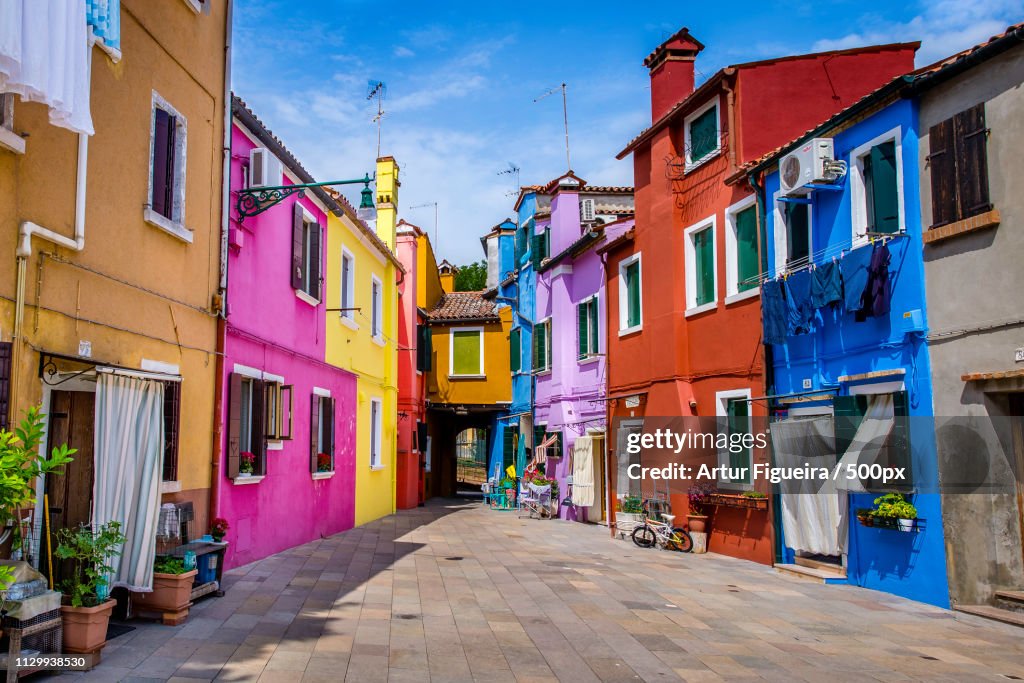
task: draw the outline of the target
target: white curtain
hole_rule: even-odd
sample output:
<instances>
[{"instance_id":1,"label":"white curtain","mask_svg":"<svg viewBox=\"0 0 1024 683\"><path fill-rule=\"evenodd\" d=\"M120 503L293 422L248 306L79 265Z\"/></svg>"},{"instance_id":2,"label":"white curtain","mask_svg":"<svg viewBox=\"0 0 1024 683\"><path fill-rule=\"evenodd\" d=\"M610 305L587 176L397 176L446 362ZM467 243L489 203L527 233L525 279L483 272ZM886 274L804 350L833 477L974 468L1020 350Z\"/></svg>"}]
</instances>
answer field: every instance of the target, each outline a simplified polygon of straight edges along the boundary
<instances>
[{"instance_id":1,"label":"white curtain","mask_svg":"<svg viewBox=\"0 0 1024 683\"><path fill-rule=\"evenodd\" d=\"M580 507L589 507L593 505L595 496L594 483L593 450L593 439L588 436L581 436L574 441L573 454L573 468L572 499L575 506Z\"/></svg>"},{"instance_id":2,"label":"white curtain","mask_svg":"<svg viewBox=\"0 0 1024 683\"><path fill-rule=\"evenodd\" d=\"M43 103L48 106L50 123L78 133L94 134L90 112L90 95L89 70L90 48L86 15L86 3L82 0L0 0L0 92L16 93L25 100Z\"/></svg>"},{"instance_id":3,"label":"white curtain","mask_svg":"<svg viewBox=\"0 0 1024 683\"><path fill-rule=\"evenodd\" d=\"M787 480L780 483L783 531L786 545L798 551L831 556L840 555L845 549L847 536L846 525L846 494L839 495L830 477L825 483L818 480ZM770 428L775 466L781 467L802 467L805 463L812 467L827 467L831 474L836 463L832 417L792 418L771 424Z\"/></svg>"},{"instance_id":4,"label":"white curtain","mask_svg":"<svg viewBox=\"0 0 1024 683\"><path fill-rule=\"evenodd\" d=\"M112 521L119 521L127 540L117 561L111 587L124 586L134 591L152 591L152 574L160 505L160 488L162 476L164 423L163 418L164 385L159 381L102 373L98 377L96 396L95 471L93 518L97 526Z\"/></svg>"},{"instance_id":5,"label":"white curtain","mask_svg":"<svg viewBox=\"0 0 1024 683\"><path fill-rule=\"evenodd\" d=\"M858 427L849 447L840 462L840 472L845 474L847 465L865 464L870 465L875 463L894 426L894 400L892 394L869 395L866 412ZM837 488L857 492L867 491L859 479L846 479L841 476L837 484Z\"/></svg>"}]
</instances>

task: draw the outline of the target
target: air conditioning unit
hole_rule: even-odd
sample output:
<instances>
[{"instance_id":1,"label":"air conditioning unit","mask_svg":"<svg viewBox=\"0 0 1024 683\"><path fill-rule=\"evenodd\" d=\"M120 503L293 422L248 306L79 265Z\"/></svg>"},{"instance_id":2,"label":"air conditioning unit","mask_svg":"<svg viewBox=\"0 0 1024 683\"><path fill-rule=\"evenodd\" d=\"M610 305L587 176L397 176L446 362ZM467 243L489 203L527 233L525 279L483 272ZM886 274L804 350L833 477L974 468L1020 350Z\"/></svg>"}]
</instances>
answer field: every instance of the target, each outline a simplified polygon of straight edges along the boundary
<instances>
[{"instance_id":1,"label":"air conditioning unit","mask_svg":"<svg viewBox=\"0 0 1024 683\"><path fill-rule=\"evenodd\" d=\"M833 140L829 138L813 138L783 158L779 166L780 173L781 193L786 196L805 194L804 186L813 183L830 182L841 176L840 168L845 164L837 164L834 158Z\"/></svg>"},{"instance_id":2,"label":"air conditioning unit","mask_svg":"<svg viewBox=\"0 0 1024 683\"><path fill-rule=\"evenodd\" d=\"M585 223L595 221L595 200L592 198L585 198L580 200L580 220Z\"/></svg>"},{"instance_id":3,"label":"air conditioning unit","mask_svg":"<svg viewBox=\"0 0 1024 683\"><path fill-rule=\"evenodd\" d=\"M248 186L252 188L281 186L283 180L283 167L279 159L268 150L264 148L255 148L250 150L249 169L249 181Z\"/></svg>"}]
</instances>

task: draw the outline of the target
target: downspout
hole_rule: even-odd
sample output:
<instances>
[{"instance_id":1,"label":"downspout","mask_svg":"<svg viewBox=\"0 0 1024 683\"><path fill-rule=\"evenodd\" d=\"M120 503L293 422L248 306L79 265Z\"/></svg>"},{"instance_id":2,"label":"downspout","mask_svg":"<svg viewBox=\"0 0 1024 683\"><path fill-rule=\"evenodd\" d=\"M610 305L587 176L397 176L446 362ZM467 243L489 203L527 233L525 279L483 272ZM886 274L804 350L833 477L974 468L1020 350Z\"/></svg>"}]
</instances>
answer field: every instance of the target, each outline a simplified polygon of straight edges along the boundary
<instances>
[{"instance_id":1,"label":"downspout","mask_svg":"<svg viewBox=\"0 0 1024 683\"><path fill-rule=\"evenodd\" d=\"M233 5L232 0L226 0L224 63L224 122L222 157L222 205L220 247L220 274L218 286L219 308L217 319L217 352L215 358L214 397L214 417L212 439L211 475L209 501L209 519L219 516L219 496L221 484L220 465L222 454L223 428L222 412L224 408L223 391L224 355L226 339L228 257L230 222L231 134L232 130L231 71L231 48Z\"/></svg>"},{"instance_id":2,"label":"downspout","mask_svg":"<svg viewBox=\"0 0 1024 683\"><path fill-rule=\"evenodd\" d=\"M733 172L737 166L737 154L736 149L739 143L737 135L738 131L735 118L735 93L729 82L730 78L735 75L737 69L731 68L727 68L723 70L725 77L722 81L723 88L726 92L727 98L727 119L729 127L728 134L730 138L728 146L728 155L730 172Z\"/></svg>"},{"instance_id":3,"label":"downspout","mask_svg":"<svg viewBox=\"0 0 1024 683\"><path fill-rule=\"evenodd\" d=\"M604 387L605 391L604 402L606 428L605 432L604 476L605 519L612 539L615 535L615 527L613 517L614 512L610 490L611 475L610 470L610 444L612 432L612 413L610 403L607 398L609 354L612 341L610 325L607 324L609 307L607 267L608 263L608 252L599 254L605 286L604 302L605 308L605 330L606 334L605 355L605 380Z\"/></svg>"}]
</instances>

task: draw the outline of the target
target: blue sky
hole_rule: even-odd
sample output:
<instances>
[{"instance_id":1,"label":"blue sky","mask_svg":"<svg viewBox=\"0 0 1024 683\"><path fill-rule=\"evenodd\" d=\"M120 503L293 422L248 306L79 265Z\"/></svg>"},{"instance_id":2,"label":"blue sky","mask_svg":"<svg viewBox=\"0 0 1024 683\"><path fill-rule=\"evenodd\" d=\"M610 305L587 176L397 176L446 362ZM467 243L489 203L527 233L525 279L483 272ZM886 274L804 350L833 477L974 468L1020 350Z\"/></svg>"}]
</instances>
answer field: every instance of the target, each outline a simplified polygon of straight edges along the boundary
<instances>
[{"instance_id":1,"label":"blue sky","mask_svg":"<svg viewBox=\"0 0 1024 683\"><path fill-rule=\"evenodd\" d=\"M375 104L366 100L368 79L387 83L381 152L394 155L403 169L400 216L434 233L434 209L411 207L437 201L439 218L439 255L459 264L482 258L478 236L512 213L514 178L498 173L513 163L520 168L520 184L543 183L566 170L560 95L532 101L549 89L567 82L572 169L592 184L632 184L632 161L615 161L615 154L649 122L649 80L641 60L662 41L684 24L707 47L697 59L698 80L729 64L790 54L884 42L920 40L919 66L981 41L1024 18L1024 0L941 0L901 3L849 0L830 2L687 2L485 3L365 2L361 0L236 0L232 87L318 180L353 178L372 170L376 151Z\"/></svg>"}]
</instances>

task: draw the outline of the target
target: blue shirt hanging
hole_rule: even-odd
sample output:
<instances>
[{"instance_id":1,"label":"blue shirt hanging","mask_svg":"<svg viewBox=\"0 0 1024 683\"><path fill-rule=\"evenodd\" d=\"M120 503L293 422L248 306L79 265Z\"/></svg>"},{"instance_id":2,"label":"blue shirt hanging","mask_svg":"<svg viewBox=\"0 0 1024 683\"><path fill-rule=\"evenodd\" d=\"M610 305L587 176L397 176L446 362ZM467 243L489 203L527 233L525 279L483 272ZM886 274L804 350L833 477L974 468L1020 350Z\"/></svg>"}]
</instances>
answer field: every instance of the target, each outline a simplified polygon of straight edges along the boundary
<instances>
[{"instance_id":1,"label":"blue shirt hanging","mask_svg":"<svg viewBox=\"0 0 1024 683\"><path fill-rule=\"evenodd\" d=\"M786 299L786 304L788 323L788 331L790 335L796 335L805 334L811 331L814 312L811 303L811 276L808 271L804 270L793 274L783 282L783 286Z\"/></svg>"},{"instance_id":2,"label":"blue shirt hanging","mask_svg":"<svg viewBox=\"0 0 1024 683\"><path fill-rule=\"evenodd\" d=\"M839 265L834 261L829 261L816 267L811 274L811 304L814 309L820 309L830 304L834 306L843 301L842 284Z\"/></svg>"}]
</instances>

